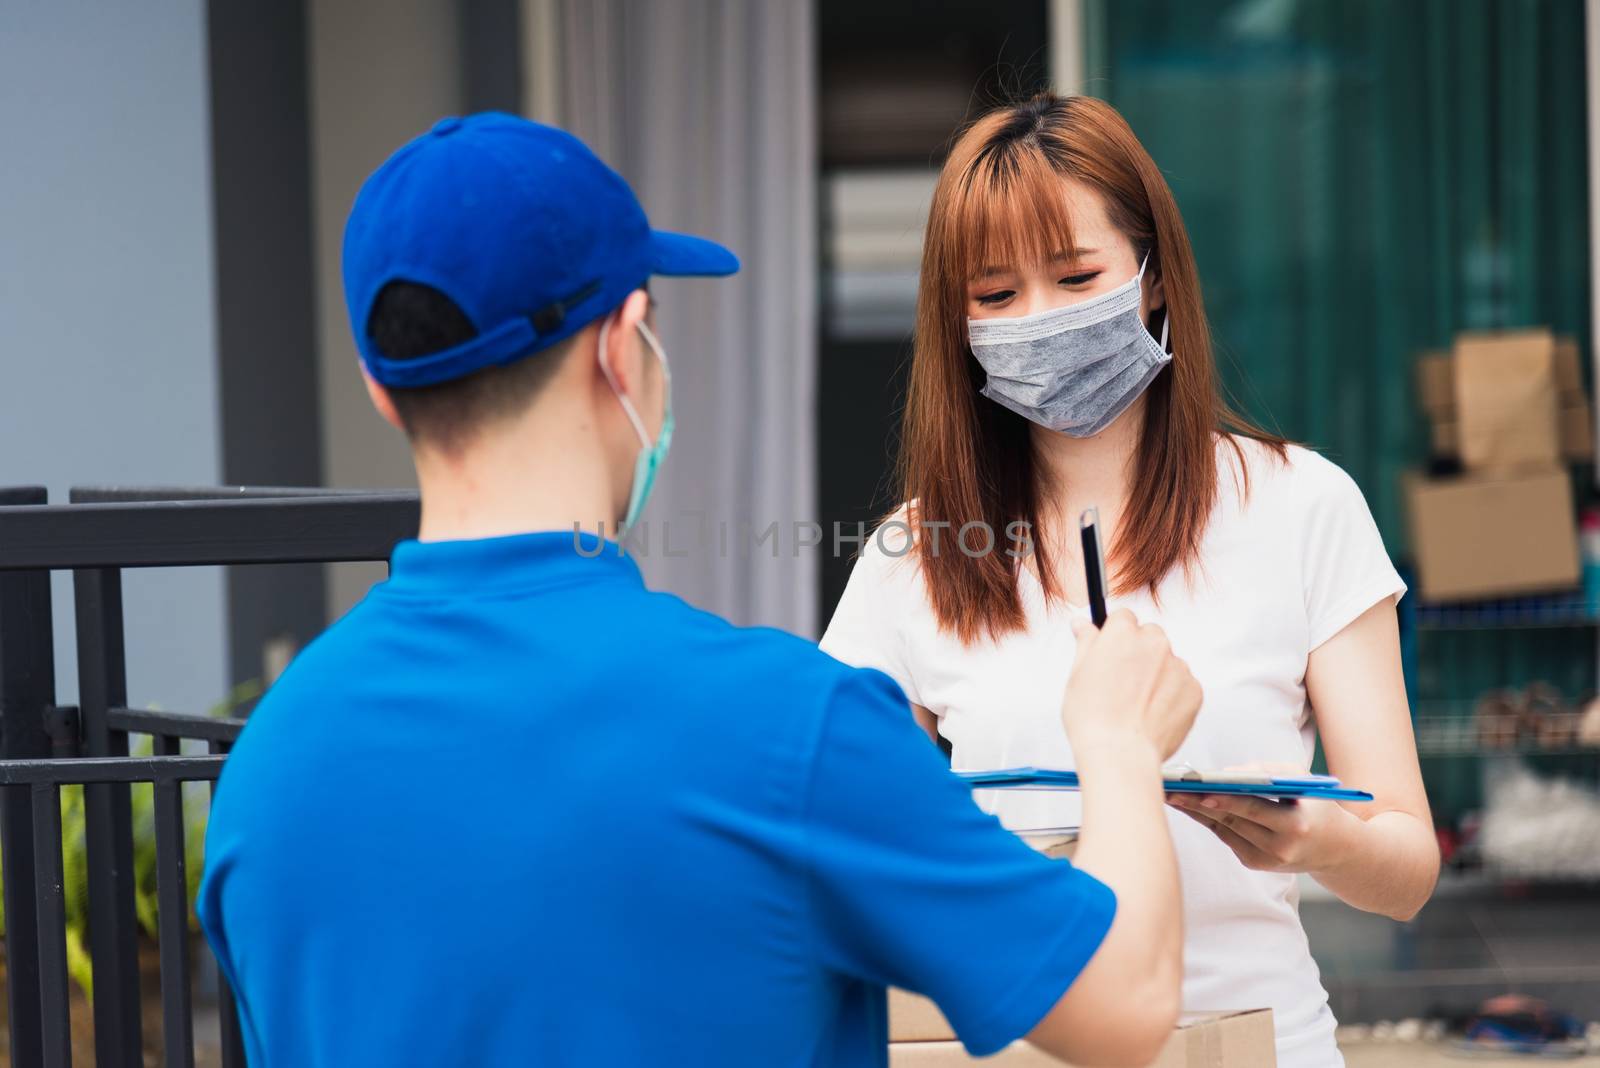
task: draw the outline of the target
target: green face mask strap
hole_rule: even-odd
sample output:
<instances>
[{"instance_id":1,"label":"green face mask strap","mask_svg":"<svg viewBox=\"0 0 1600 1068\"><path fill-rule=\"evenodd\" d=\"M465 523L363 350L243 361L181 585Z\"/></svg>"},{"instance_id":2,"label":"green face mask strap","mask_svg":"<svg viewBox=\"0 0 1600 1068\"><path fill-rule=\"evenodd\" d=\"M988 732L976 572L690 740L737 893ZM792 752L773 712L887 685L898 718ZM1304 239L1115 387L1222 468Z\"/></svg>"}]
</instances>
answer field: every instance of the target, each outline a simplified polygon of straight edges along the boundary
<instances>
[{"instance_id":1,"label":"green face mask strap","mask_svg":"<svg viewBox=\"0 0 1600 1068\"><path fill-rule=\"evenodd\" d=\"M615 378L604 357L610 321L609 316L601 325L597 354L601 368L641 441L641 447L637 455L627 508L618 533L619 542L635 524L649 497L657 474L670 446L674 425L671 401L671 382L670 367L658 340L642 321L636 325L649 347L661 363L666 394L662 429L656 441L652 443L637 410L628 397L619 389Z\"/></svg>"}]
</instances>

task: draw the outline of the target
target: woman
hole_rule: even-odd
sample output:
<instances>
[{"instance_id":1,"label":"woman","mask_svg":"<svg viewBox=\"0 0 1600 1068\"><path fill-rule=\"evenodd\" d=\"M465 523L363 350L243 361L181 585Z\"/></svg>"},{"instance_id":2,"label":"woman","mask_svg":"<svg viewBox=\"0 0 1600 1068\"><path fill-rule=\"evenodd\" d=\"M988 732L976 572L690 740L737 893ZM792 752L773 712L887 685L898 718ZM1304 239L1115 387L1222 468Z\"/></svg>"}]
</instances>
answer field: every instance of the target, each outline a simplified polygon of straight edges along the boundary
<instances>
[{"instance_id":1,"label":"woman","mask_svg":"<svg viewBox=\"0 0 1600 1068\"><path fill-rule=\"evenodd\" d=\"M902 507L865 547L822 644L841 660L884 670L902 684L920 724L949 742L956 768L1073 765L1059 719L1063 688L1074 656L1070 619L1087 611L1076 517L1095 505L1107 537L1112 604L1161 625L1204 687L1205 704L1176 761L1204 770L1251 765L1307 769L1319 734L1332 773L1375 793L1371 805L1172 797L1172 829L1185 887L1185 1005L1193 1009L1274 1008L1281 1066L1341 1065L1331 1012L1298 917L1297 873L1306 872L1352 906L1405 919L1420 909L1437 879L1438 859L1402 682L1395 604L1404 591L1358 487L1332 462L1246 424L1219 399L1196 268L1176 204L1158 169L1118 113L1097 99L1045 95L986 115L960 137L941 173L927 226L900 470ZM1002 791L981 800L1015 831L1077 824L1076 795Z\"/></svg>"}]
</instances>

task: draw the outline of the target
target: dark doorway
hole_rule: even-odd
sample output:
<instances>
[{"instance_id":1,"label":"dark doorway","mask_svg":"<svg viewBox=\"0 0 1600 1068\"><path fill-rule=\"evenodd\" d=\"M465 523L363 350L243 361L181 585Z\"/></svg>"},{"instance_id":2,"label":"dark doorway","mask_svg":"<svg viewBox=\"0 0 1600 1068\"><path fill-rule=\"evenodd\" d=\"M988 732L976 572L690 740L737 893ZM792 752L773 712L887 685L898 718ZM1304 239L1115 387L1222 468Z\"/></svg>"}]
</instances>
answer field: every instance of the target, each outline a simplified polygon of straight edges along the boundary
<instances>
[{"instance_id":1,"label":"dark doorway","mask_svg":"<svg viewBox=\"0 0 1600 1068\"><path fill-rule=\"evenodd\" d=\"M818 503L822 528L854 534L857 522L870 526L896 503L891 473L909 365L920 233L935 175L956 129L995 104L1037 91L1047 85L1047 4L1043 1L997 4L967 0L886 0L865 5L853 0L820 0L818 11L820 114L822 294L818 392ZM820 610L825 626L843 590L855 557L847 541L840 553L825 553L820 576Z\"/></svg>"}]
</instances>

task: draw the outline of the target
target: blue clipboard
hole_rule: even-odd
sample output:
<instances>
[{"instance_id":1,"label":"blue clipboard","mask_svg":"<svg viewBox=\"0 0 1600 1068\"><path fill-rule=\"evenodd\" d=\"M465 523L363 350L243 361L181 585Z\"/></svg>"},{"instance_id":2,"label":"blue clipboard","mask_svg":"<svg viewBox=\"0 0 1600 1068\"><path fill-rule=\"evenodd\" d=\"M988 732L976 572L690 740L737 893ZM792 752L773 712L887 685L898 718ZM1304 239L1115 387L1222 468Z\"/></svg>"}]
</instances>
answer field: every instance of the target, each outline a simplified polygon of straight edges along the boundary
<instances>
[{"instance_id":1,"label":"blue clipboard","mask_svg":"<svg viewBox=\"0 0 1600 1068\"><path fill-rule=\"evenodd\" d=\"M1164 790L1175 793L1232 794L1260 797L1273 800L1316 799L1355 802L1369 802L1374 800L1372 793L1347 787L1334 777L1313 775L1282 777L1240 775L1236 777L1190 772L1178 777L1163 778ZM955 772L973 789L1079 790L1079 780L1076 771L1026 766L992 770Z\"/></svg>"}]
</instances>

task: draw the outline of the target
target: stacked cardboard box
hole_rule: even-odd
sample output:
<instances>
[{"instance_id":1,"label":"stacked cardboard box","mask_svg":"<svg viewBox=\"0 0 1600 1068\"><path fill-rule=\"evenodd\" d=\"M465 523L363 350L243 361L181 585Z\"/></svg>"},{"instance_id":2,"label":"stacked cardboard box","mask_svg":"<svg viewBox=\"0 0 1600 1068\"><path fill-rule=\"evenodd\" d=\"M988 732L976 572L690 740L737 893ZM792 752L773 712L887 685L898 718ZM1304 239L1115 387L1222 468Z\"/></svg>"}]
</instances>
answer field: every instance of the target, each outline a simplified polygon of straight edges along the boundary
<instances>
[{"instance_id":1,"label":"stacked cardboard box","mask_svg":"<svg viewBox=\"0 0 1600 1068\"><path fill-rule=\"evenodd\" d=\"M1573 587L1580 577L1576 528L1567 464L1594 459L1592 422L1576 341L1539 330L1461 334L1450 352L1426 352L1417 360L1417 394L1430 424L1434 458L1458 459L1463 473L1447 477L1408 476L1406 484L1411 540L1418 567L1419 594L1427 601L1446 601L1548 591Z\"/></svg>"},{"instance_id":2,"label":"stacked cardboard box","mask_svg":"<svg viewBox=\"0 0 1600 1068\"><path fill-rule=\"evenodd\" d=\"M1595 452L1594 429L1594 417L1584 385L1579 347L1574 338L1557 337L1556 342L1556 360L1555 367L1558 392L1561 448L1565 460L1575 463L1587 463L1593 461Z\"/></svg>"},{"instance_id":3,"label":"stacked cardboard box","mask_svg":"<svg viewBox=\"0 0 1600 1068\"><path fill-rule=\"evenodd\" d=\"M1062 1063L1021 1041L993 1056L979 1060L967 1054L938 1008L929 999L892 989L889 1002L890 1042L890 1068L1044 1068ZM1184 1016L1150 1068L1269 1068L1276 1063L1274 1033L1271 1009L1238 1012L1200 1013Z\"/></svg>"},{"instance_id":4,"label":"stacked cardboard box","mask_svg":"<svg viewBox=\"0 0 1600 1068\"><path fill-rule=\"evenodd\" d=\"M1442 457L1463 457L1456 370L1459 354L1465 348L1468 359L1490 374L1474 376L1474 396L1467 402L1474 412L1476 429L1492 434L1505 406L1492 404L1488 409L1472 402L1483 397L1483 386L1495 383L1497 378L1508 378L1513 398L1521 391L1526 409L1510 422L1524 446L1531 438L1535 456L1548 455L1548 434L1541 428L1554 427L1557 444L1555 455L1568 462L1590 462L1594 457L1593 417L1583 383L1578 344L1573 338L1553 337L1545 329L1502 333L1470 333L1461 335L1454 350L1424 351L1416 360L1416 384L1419 403L1430 424L1432 453ZM1482 462L1484 448L1493 448L1493 437L1477 437L1472 441L1473 459ZM1488 464L1503 466L1508 458L1503 450L1493 450ZM1544 383L1553 384L1554 416L1550 416L1550 391Z\"/></svg>"}]
</instances>

